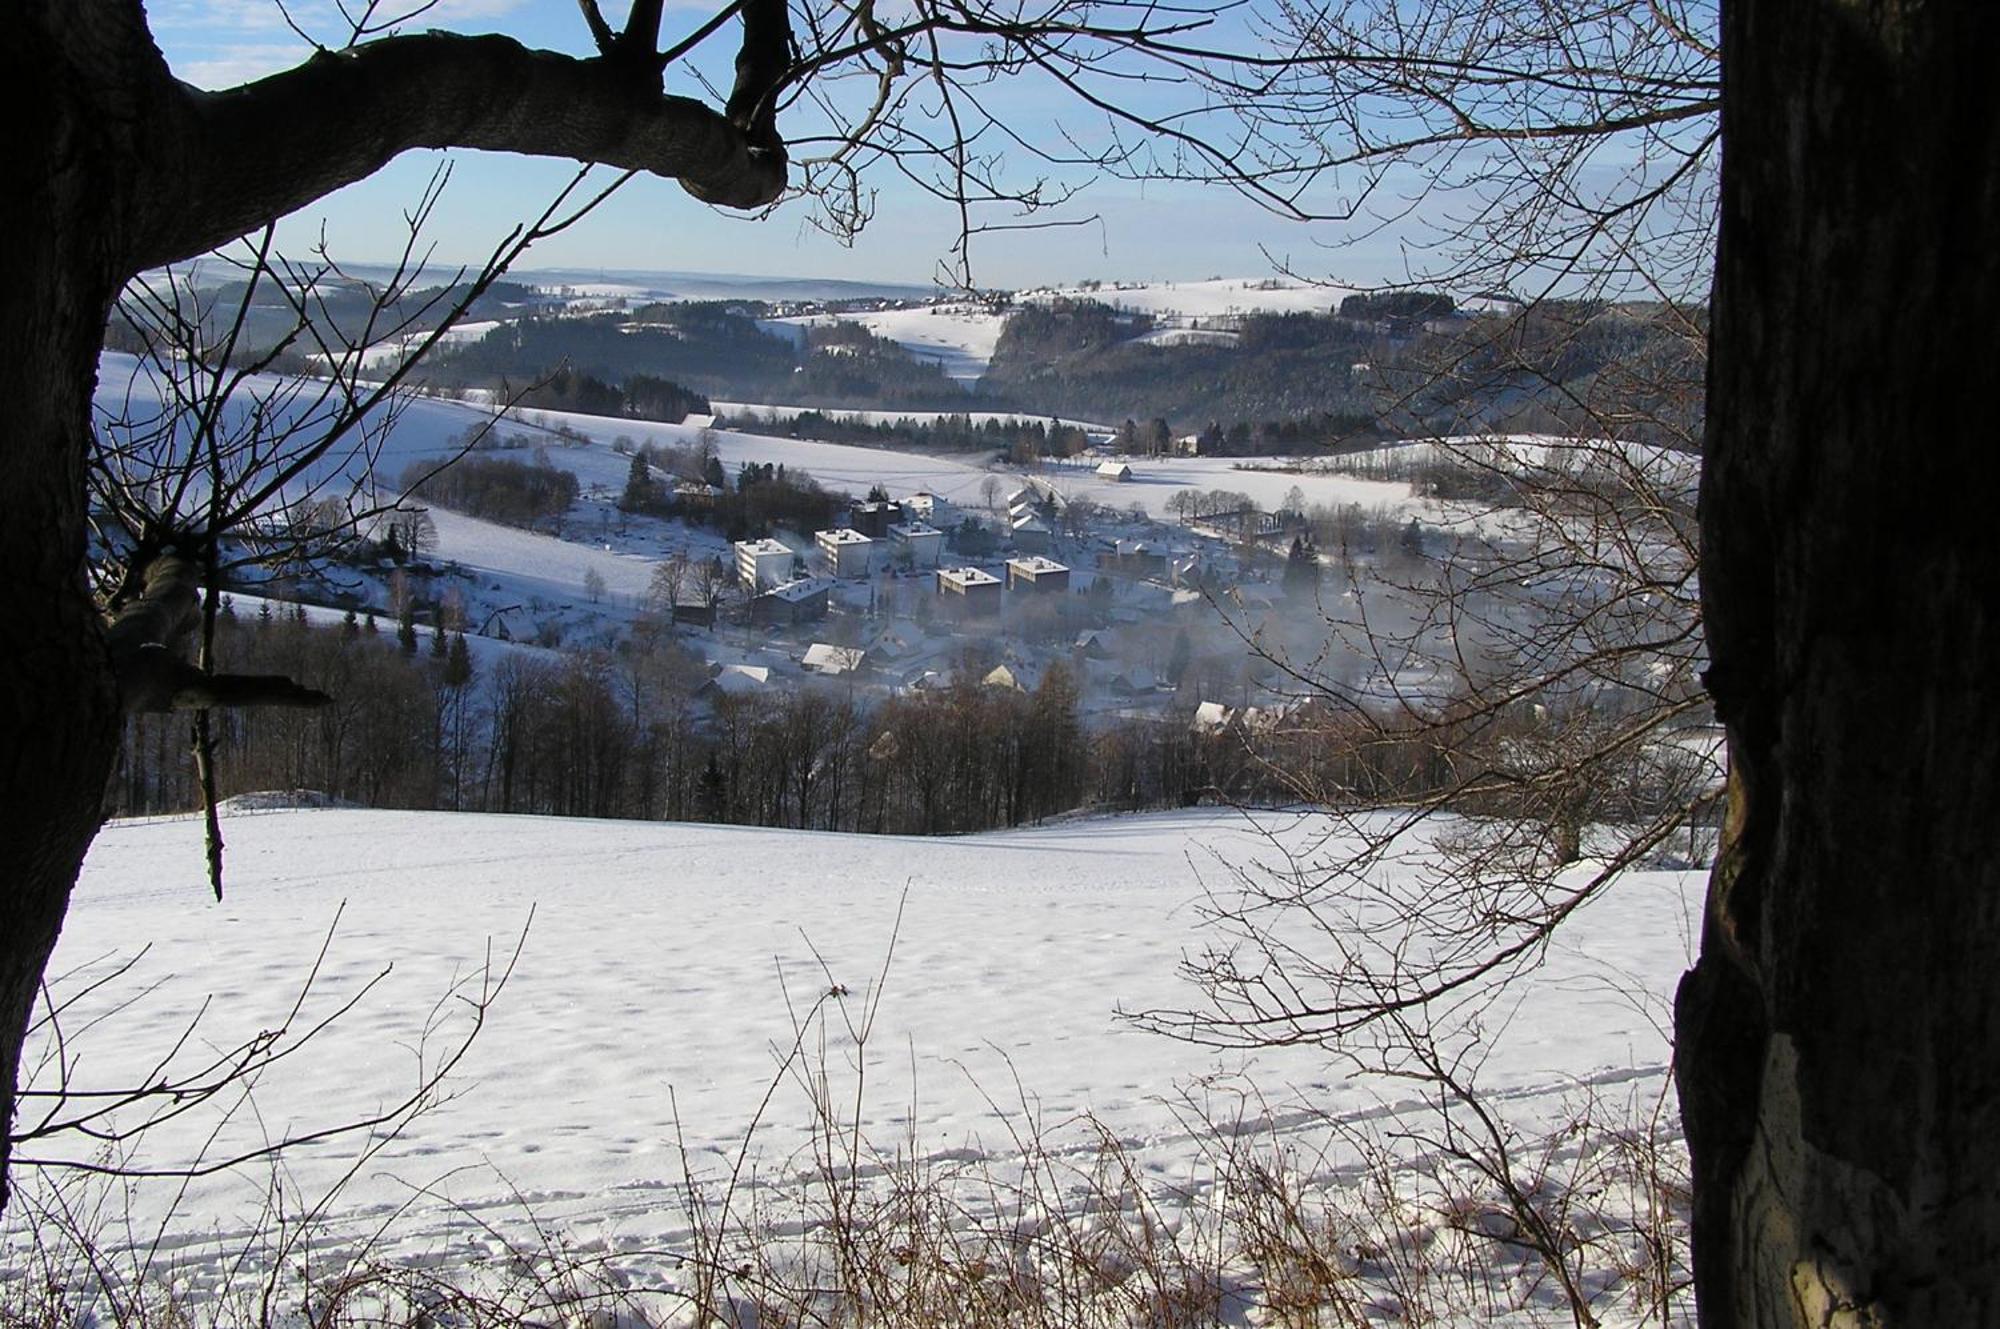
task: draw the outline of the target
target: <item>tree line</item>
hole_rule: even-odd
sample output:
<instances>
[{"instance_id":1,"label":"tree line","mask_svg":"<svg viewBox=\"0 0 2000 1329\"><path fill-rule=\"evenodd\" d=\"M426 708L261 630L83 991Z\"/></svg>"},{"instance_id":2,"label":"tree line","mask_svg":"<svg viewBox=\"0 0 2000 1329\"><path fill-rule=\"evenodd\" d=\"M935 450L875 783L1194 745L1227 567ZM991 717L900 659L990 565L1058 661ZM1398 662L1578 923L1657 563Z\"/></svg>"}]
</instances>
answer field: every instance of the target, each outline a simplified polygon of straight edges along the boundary
<instances>
[{"instance_id":1,"label":"tree line","mask_svg":"<svg viewBox=\"0 0 2000 1329\"><path fill-rule=\"evenodd\" d=\"M1548 723L1526 707L1502 712L1466 704L1441 720L1399 725L1312 699L1289 709L1232 712L1198 725L1186 711L1086 725L1073 673L1056 665L1030 690L981 684L981 662L967 656L949 686L870 702L838 687L769 685L738 694L711 686L702 662L676 646L664 620L650 617L618 652L503 652L478 665L463 635L401 613L394 624L350 612L341 624L313 625L301 607L263 605L255 615L228 608L218 617L217 656L231 670L284 673L334 696L323 709L217 712L218 794L307 788L364 806L706 822L868 833L950 834L1021 825L1082 808L1137 811L1216 801L1265 806L1306 800L1358 807L1417 802L1457 789L1465 813L1531 817L1566 826L1668 806L1698 774L1655 752L1569 779L1548 774L1569 758L1544 746ZM107 801L114 815L172 814L199 806L184 721L160 715L130 715ZM1469 787L1466 769L1489 766L1506 776ZM1616 699L1599 699L1602 716L1616 717Z\"/></svg>"}]
</instances>

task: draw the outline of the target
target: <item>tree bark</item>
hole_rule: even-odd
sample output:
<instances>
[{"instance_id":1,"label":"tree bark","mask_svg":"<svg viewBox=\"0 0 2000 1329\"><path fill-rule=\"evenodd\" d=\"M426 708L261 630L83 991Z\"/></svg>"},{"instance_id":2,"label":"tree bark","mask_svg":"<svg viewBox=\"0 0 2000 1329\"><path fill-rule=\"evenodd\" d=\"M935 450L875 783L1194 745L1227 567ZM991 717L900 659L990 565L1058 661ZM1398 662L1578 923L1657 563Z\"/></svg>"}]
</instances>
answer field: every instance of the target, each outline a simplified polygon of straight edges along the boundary
<instances>
[{"instance_id":1,"label":"tree bark","mask_svg":"<svg viewBox=\"0 0 2000 1329\"><path fill-rule=\"evenodd\" d=\"M2000 587L1989 529L1992 319L2000 284L2000 11L1988 4L1734 3L1723 9L1724 158L1702 514L1704 607L1712 660L1709 683L1730 736L1733 800L1724 853L1712 878L1700 956L1677 1000L1678 1073L1693 1164L1695 1289L1703 1326L1917 1326L2000 1324L2000 689Z\"/></svg>"},{"instance_id":2,"label":"tree bark","mask_svg":"<svg viewBox=\"0 0 2000 1329\"><path fill-rule=\"evenodd\" d=\"M579 158L672 176L700 198L739 208L768 204L785 187L785 150L769 123L769 96L748 99L736 118L660 90L657 63L610 57L584 61L526 49L506 38L428 33L373 42L226 93L203 93L175 81L151 39L140 0L26 0L10 8L0 72L20 112L8 135L0 207L0 367L0 473L6 476L0 559L17 589L0 676L0 1125L0 1211L5 1211L19 1068L28 1020L86 850L97 829L118 738L119 694L101 614L86 586L85 471L97 361L108 312L125 283L144 269L194 256L378 168L406 148L455 146ZM273 684L188 679L183 671L152 687L126 669L128 704L272 700ZM781 80L790 40L782 6L761 5L746 32L760 77Z\"/></svg>"},{"instance_id":3,"label":"tree bark","mask_svg":"<svg viewBox=\"0 0 2000 1329\"><path fill-rule=\"evenodd\" d=\"M85 582L84 468L98 348L117 282L117 238L88 223L89 208L116 208L115 164L130 150L135 104L124 97L98 101L57 73L65 54L31 21L0 45L0 76L19 94L24 115L9 132L8 186L0 196L0 308L0 475L5 475L6 519L0 522L0 562L17 588L9 614L9 649L0 653L0 894L0 1125L0 1209L5 1206L17 1077L28 1020L85 851L99 824L101 799L118 740L116 693L96 611ZM114 73L119 67L117 32L84 34L100 44L93 53Z\"/></svg>"}]
</instances>

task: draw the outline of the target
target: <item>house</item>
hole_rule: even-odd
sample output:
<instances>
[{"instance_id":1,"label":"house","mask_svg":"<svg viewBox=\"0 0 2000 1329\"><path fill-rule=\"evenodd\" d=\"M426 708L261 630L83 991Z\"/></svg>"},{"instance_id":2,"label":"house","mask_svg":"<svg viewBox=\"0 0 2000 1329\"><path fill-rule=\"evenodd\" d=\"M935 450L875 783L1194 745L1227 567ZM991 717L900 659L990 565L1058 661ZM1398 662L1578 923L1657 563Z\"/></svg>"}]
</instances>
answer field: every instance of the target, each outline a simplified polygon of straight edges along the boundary
<instances>
[{"instance_id":1,"label":"house","mask_svg":"<svg viewBox=\"0 0 2000 1329\"><path fill-rule=\"evenodd\" d=\"M718 696L742 697L762 692L769 686L771 672L768 667L731 664L717 667L714 673L695 693L696 697L711 698Z\"/></svg>"},{"instance_id":2,"label":"house","mask_svg":"<svg viewBox=\"0 0 2000 1329\"><path fill-rule=\"evenodd\" d=\"M881 539L887 537L890 527L904 520L903 509L899 503L875 500L852 503L849 510L849 526L872 539Z\"/></svg>"},{"instance_id":3,"label":"house","mask_svg":"<svg viewBox=\"0 0 2000 1329\"><path fill-rule=\"evenodd\" d=\"M977 568L962 567L958 568L941 568L937 573L937 587L939 598L947 613L964 618L989 616L999 611L1002 595L1002 583L998 577Z\"/></svg>"},{"instance_id":4,"label":"house","mask_svg":"<svg viewBox=\"0 0 2000 1329\"><path fill-rule=\"evenodd\" d=\"M1006 564L1007 587L1010 592L1059 593L1067 591L1070 578L1070 568L1038 555L1009 559Z\"/></svg>"},{"instance_id":5,"label":"house","mask_svg":"<svg viewBox=\"0 0 2000 1329\"><path fill-rule=\"evenodd\" d=\"M906 521L920 521L941 529L956 524L956 514L952 505L946 500L927 491L920 491L907 497L901 501Z\"/></svg>"},{"instance_id":6,"label":"house","mask_svg":"<svg viewBox=\"0 0 2000 1329\"><path fill-rule=\"evenodd\" d=\"M841 676L851 674L859 670L865 660L865 653L861 648L836 646L825 643L814 643L807 650L801 660L802 667L809 672L830 676Z\"/></svg>"},{"instance_id":7,"label":"house","mask_svg":"<svg viewBox=\"0 0 2000 1329\"><path fill-rule=\"evenodd\" d=\"M821 577L807 577L789 581L755 596L750 603L751 622L755 625L794 625L823 619L827 613L832 580Z\"/></svg>"},{"instance_id":8,"label":"house","mask_svg":"<svg viewBox=\"0 0 2000 1329\"><path fill-rule=\"evenodd\" d=\"M1024 692L1033 691L1038 685L1039 681L1033 669L1018 663L1004 663L994 667L980 680L983 686L1001 688Z\"/></svg>"},{"instance_id":9,"label":"house","mask_svg":"<svg viewBox=\"0 0 2000 1329\"><path fill-rule=\"evenodd\" d=\"M716 606L711 603L676 600L671 607L671 621L675 624L689 624L713 628L716 617Z\"/></svg>"},{"instance_id":10,"label":"house","mask_svg":"<svg viewBox=\"0 0 2000 1329\"><path fill-rule=\"evenodd\" d=\"M1006 499L1006 505L1011 512L1021 507L1032 507L1042 502L1042 495L1032 486L1025 486L1012 492Z\"/></svg>"},{"instance_id":11,"label":"house","mask_svg":"<svg viewBox=\"0 0 2000 1329\"><path fill-rule=\"evenodd\" d=\"M922 629L908 622L895 622L878 634L868 647L871 656L892 660L900 660L928 650L930 645L927 635Z\"/></svg>"},{"instance_id":12,"label":"house","mask_svg":"<svg viewBox=\"0 0 2000 1329\"><path fill-rule=\"evenodd\" d=\"M920 668L911 671L905 675L902 681L902 687L905 692L942 692L950 686L951 681L948 674L934 669Z\"/></svg>"},{"instance_id":13,"label":"house","mask_svg":"<svg viewBox=\"0 0 2000 1329\"><path fill-rule=\"evenodd\" d=\"M1156 691L1159 685L1158 677L1152 670L1143 666L1135 666L1109 679L1108 684L1113 691L1126 695L1139 695Z\"/></svg>"},{"instance_id":14,"label":"house","mask_svg":"<svg viewBox=\"0 0 2000 1329\"><path fill-rule=\"evenodd\" d=\"M1190 729L1199 733L1212 733L1221 731L1229 727L1234 717L1230 709L1219 702L1205 701L1197 705L1190 723Z\"/></svg>"},{"instance_id":15,"label":"house","mask_svg":"<svg viewBox=\"0 0 2000 1329\"><path fill-rule=\"evenodd\" d=\"M684 508L708 509L712 507L727 492L719 487L703 481L684 479L676 482L673 489L674 503Z\"/></svg>"},{"instance_id":16,"label":"house","mask_svg":"<svg viewBox=\"0 0 2000 1329\"><path fill-rule=\"evenodd\" d=\"M940 561L944 542L943 532L923 522L907 522L890 525L888 533L899 556L907 553L911 565L918 568L935 568Z\"/></svg>"},{"instance_id":17,"label":"house","mask_svg":"<svg viewBox=\"0 0 2000 1329\"><path fill-rule=\"evenodd\" d=\"M1144 542L1127 540L1115 540L1107 552L1100 554L1098 565L1103 570L1127 576L1144 578L1160 576L1166 571L1167 559L1165 553Z\"/></svg>"},{"instance_id":18,"label":"house","mask_svg":"<svg viewBox=\"0 0 2000 1329\"><path fill-rule=\"evenodd\" d=\"M816 532L815 541L831 575L838 578L866 577L872 569L874 539L852 528L838 528Z\"/></svg>"},{"instance_id":19,"label":"house","mask_svg":"<svg viewBox=\"0 0 2000 1329\"><path fill-rule=\"evenodd\" d=\"M1107 460L1096 468L1097 478L1117 482L1130 482L1134 476L1129 464L1121 461Z\"/></svg>"},{"instance_id":20,"label":"house","mask_svg":"<svg viewBox=\"0 0 2000 1329\"><path fill-rule=\"evenodd\" d=\"M1047 525L1038 517L1030 513L1014 520L1010 528L1015 548L1032 553L1046 553L1052 542L1052 533Z\"/></svg>"},{"instance_id":21,"label":"house","mask_svg":"<svg viewBox=\"0 0 2000 1329\"><path fill-rule=\"evenodd\" d=\"M1103 660L1110 658L1110 653L1103 633L1095 630L1087 630L1079 634L1072 647L1073 653L1078 659Z\"/></svg>"},{"instance_id":22,"label":"house","mask_svg":"<svg viewBox=\"0 0 2000 1329\"><path fill-rule=\"evenodd\" d=\"M768 538L737 542L733 545L739 579L746 588L754 592L792 580L795 553L780 541Z\"/></svg>"}]
</instances>

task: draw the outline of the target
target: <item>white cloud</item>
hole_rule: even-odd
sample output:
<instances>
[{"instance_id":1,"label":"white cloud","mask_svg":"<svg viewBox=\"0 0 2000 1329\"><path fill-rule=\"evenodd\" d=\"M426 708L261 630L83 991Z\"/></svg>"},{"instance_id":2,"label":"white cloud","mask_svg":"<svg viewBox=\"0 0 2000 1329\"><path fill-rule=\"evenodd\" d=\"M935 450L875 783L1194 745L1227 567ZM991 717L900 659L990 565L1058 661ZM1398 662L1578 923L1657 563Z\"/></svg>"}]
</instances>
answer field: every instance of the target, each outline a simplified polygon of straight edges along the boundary
<instances>
[{"instance_id":1,"label":"white cloud","mask_svg":"<svg viewBox=\"0 0 2000 1329\"><path fill-rule=\"evenodd\" d=\"M307 56L308 48L296 40L286 42L237 43L212 47L209 54L202 58L171 62L174 74L179 78L198 87L213 90L234 87L297 65Z\"/></svg>"}]
</instances>

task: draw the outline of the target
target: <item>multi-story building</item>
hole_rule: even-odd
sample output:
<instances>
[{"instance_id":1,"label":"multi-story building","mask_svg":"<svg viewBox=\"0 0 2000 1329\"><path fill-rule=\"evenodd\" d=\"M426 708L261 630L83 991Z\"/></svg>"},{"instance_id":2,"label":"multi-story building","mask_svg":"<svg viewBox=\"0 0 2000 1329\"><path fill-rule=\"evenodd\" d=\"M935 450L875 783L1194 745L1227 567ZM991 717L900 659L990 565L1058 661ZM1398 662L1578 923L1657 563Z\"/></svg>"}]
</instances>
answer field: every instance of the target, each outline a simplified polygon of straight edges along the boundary
<instances>
[{"instance_id":1,"label":"multi-story building","mask_svg":"<svg viewBox=\"0 0 2000 1329\"><path fill-rule=\"evenodd\" d=\"M795 556L790 548L777 540L767 538L734 543L734 548L739 579L746 588L754 593L792 580Z\"/></svg>"},{"instance_id":2,"label":"multi-story building","mask_svg":"<svg viewBox=\"0 0 2000 1329\"><path fill-rule=\"evenodd\" d=\"M816 532L815 540L830 574L838 578L865 577L872 570L874 539L850 527Z\"/></svg>"}]
</instances>

